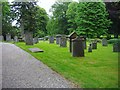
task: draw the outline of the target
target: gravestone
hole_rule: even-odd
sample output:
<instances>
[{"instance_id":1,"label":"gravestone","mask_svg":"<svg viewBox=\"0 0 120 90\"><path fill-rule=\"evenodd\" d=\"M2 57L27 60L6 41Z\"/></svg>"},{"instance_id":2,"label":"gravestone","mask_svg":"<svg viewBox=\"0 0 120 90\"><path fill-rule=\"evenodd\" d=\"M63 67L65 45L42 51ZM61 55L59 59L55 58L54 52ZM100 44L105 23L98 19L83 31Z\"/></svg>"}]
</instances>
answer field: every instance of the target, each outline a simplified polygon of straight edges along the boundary
<instances>
[{"instance_id":1,"label":"gravestone","mask_svg":"<svg viewBox=\"0 0 120 90\"><path fill-rule=\"evenodd\" d=\"M72 39L75 39L77 37L77 33L75 32L73 32L68 36L69 40L69 51L72 52Z\"/></svg>"},{"instance_id":2,"label":"gravestone","mask_svg":"<svg viewBox=\"0 0 120 90\"><path fill-rule=\"evenodd\" d=\"M36 44L38 43L38 37L34 37L36 38L33 38L33 43Z\"/></svg>"},{"instance_id":3,"label":"gravestone","mask_svg":"<svg viewBox=\"0 0 120 90\"><path fill-rule=\"evenodd\" d=\"M6 34L6 41L9 42L11 41L11 35L10 34Z\"/></svg>"},{"instance_id":4,"label":"gravestone","mask_svg":"<svg viewBox=\"0 0 120 90\"><path fill-rule=\"evenodd\" d=\"M54 36L49 36L49 43L54 43Z\"/></svg>"},{"instance_id":5,"label":"gravestone","mask_svg":"<svg viewBox=\"0 0 120 90\"><path fill-rule=\"evenodd\" d=\"M88 52L92 52L92 44L89 44L88 51Z\"/></svg>"},{"instance_id":6,"label":"gravestone","mask_svg":"<svg viewBox=\"0 0 120 90\"><path fill-rule=\"evenodd\" d=\"M86 37L85 36L81 36L81 38L84 38L83 45L84 49L86 49L87 48L86 43Z\"/></svg>"},{"instance_id":7,"label":"gravestone","mask_svg":"<svg viewBox=\"0 0 120 90\"><path fill-rule=\"evenodd\" d=\"M3 35L0 35L0 41L4 41L4 39Z\"/></svg>"},{"instance_id":8,"label":"gravestone","mask_svg":"<svg viewBox=\"0 0 120 90\"><path fill-rule=\"evenodd\" d=\"M27 31L25 33L25 41L26 45L33 45L33 32Z\"/></svg>"},{"instance_id":9,"label":"gravestone","mask_svg":"<svg viewBox=\"0 0 120 90\"><path fill-rule=\"evenodd\" d=\"M57 35L56 36L56 44L59 44L60 42L61 35L59 34Z\"/></svg>"},{"instance_id":10,"label":"gravestone","mask_svg":"<svg viewBox=\"0 0 120 90\"><path fill-rule=\"evenodd\" d=\"M28 49L32 52L42 52L44 51L38 48L30 48Z\"/></svg>"},{"instance_id":11,"label":"gravestone","mask_svg":"<svg viewBox=\"0 0 120 90\"><path fill-rule=\"evenodd\" d=\"M102 46L107 46L108 45L107 40L108 39L103 38L102 41Z\"/></svg>"},{"instance_id":12,"label":"gravestone","mask_svg":"<svg viewBox=\"0 0 120 90\"><path fill-rule=\"evenodd\" d=\"M94 41L92 43L92 49L97 49L97 43L98 42Z\"/></svg>"},{"instance_id":13,"label":"gravestone","mask_svg":"<svg viewBox=\"0 0 120 90\"><path fill-rule=\"evenodd\" d=\"M84 49L83 44L84 38L78 37L72 40L72 56L75 57L84 57Z\"/></svg>"},{"instance_id":14,"label":"gravestone","mask_svg":"<svg viewBox=\"0 0 120 90\"><path fill-rule=\"evenodd\" d=\"M113 46L113 52L120 52L120 42L116 42L118 43L114 43Z\"/></svg>"},{"instance_id":15,"label":"gravestone","mask_svg":"<svg viewBox=\"0 0 120 90\"><path fill-rule=\"evenodd\" d=\"M64 36L61 36L59 44L60 44L60 47L67 47L67 40L66 36L62 35Z\"/></svg>"},{"instance_id":16,"label":"gravestone","mask_svg":"<svg viewBox=\"0 0 120 90\"><path fill-rule=\"evenodd\" d=\"M14 42L19 42L18 37L16 35L14 38Z\"/></svg>"}]
</instances>

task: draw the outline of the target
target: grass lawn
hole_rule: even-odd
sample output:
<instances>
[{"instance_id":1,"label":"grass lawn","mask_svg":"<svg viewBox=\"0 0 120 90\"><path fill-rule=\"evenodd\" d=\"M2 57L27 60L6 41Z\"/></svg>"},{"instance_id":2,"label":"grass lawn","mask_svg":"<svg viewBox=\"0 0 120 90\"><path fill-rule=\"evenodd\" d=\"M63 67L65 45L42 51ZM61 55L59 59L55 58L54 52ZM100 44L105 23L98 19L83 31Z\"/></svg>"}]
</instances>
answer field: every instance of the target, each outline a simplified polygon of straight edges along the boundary
<instances>
[{"instance_id":1,"label":"grass lawn","mask_svg":"<svg viewBox=\"0 0 120 90\"><path fill-rule=\"evenodd\" d=\"M49 44L49 43L45 41L44 41L39 42L39 43L32 46L26 46L25 43L21 42L20 43L16 43L16 45L28 52L39 60L43 62L43 63L47 65L55 71L62 75L63 76L67 79L78 85L79 87L84 88L118 88L118 53L113 53L112 50L112 45L109 44L108 47L103 47L99 42L98 45L98 49L93 51L92 53L88 53L86 49L85 52L85 57L72 57L71 53L69 53L69 49L68 47L66 48L59 47L58 45L54 44ZM45 51L42 53L33 53L28 50L28 48L32 48L33 47L37 47Z\"/></svg>"}]
</instances>

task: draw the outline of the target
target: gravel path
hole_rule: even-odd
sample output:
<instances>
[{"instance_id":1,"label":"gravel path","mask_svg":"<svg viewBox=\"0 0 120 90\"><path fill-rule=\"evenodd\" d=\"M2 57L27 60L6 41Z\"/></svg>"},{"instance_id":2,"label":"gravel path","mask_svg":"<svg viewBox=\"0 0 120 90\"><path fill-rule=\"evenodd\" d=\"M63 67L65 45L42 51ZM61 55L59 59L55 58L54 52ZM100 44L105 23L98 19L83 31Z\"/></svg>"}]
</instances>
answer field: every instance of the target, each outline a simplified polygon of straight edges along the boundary
<instances>
[{"instance_id":1,"label":"gravel path","mask_svg":"<svg viewBox=\"0 0 120 90\"><path fill-rule=\"evenodd\" d=\"M2 44L2 88L74 88L74 85L55 72L53 71L48 67L41 62L36 59L28 53L18 47L13 44L9 44L6 43ZM1 42L0 44L1 46ZM1 70L1 66L0 68ZM1 76L1 72L0 74Z\"/></svg>"}]
</instances>

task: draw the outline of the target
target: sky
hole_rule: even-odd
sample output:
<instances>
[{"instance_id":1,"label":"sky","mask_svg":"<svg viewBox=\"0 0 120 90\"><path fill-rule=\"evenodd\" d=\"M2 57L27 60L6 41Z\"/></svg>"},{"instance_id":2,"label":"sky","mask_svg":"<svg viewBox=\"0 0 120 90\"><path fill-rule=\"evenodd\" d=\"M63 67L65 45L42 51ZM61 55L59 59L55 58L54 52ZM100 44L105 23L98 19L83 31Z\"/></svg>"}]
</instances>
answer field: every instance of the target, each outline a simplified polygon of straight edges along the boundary
<instances>
[{"instance_id":1,"label":"sky","mask_svg":"<svg viewBox=\"0 0 120 90\"><path fill-rule=\"evenodd\" d=\"M51 8L52 5L55 3L56 0L38 0L38 3L37 4L41 7L45 9L48 15L51 15L53 13L49 12L50 7ZM14 0L8 0L10 2L14 1ZM78 0L73 0L73 1L78 1ZM65 0L61 0L61 1L65 1ZM67 1L67 0L66 1Z\"/></svg>"}]
</instances>

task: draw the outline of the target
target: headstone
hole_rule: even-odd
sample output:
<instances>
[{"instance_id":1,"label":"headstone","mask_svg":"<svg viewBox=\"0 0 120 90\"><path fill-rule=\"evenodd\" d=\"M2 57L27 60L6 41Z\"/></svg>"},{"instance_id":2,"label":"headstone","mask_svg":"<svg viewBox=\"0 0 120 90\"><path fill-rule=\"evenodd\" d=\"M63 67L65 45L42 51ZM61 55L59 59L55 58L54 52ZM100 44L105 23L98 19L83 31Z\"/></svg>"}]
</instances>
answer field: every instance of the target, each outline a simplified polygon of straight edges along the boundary
<instances>
[{"instance_id":1,"label":"headstone","mask_svg":"<svg viewBox=\"0 0 120 90\"><path fill-rule=\"evenodd\" d=\"M61 35L59 34L57 35L56 36L56 44L59 44L60 42Z\"/></svg>"},{"instance_id":2,"label":"headstone","mask_svg":"<svg viewBox=\"0 0 120 90\"><path fill-rule=\"evenodd\" d=\"M44 51L38 48L30 48L28 49L32 52L42 52Z\"/></svg>"},{"instance_id":3,"label":"headstone","mask_svg":"<svg viewBox=\"0 0 120 90\"><path fill-rule=\"evenodd\" d=\"M59 41L60 47L67 47L67 38L63 35L60 39L60 43Z\"/></svg>"},{"instance_id":4,"label":"headstone","mask_svg":"<svg viewBox=\"0 0 120 90\"><path fill-rule=\"evenodd\" d=\"M9 42L11 41L11 35L10 34L6 34L6 41Z\"/></svg>"},{"instance_id":5,"label":"headstone","mask_svg":"<svg viewBox=\"0 0 120 90\"><path fill-rule=\"evenodd\" d=\"M78 37L72 40L72 56L75 57L84 57L84 49L83 44L84 38Z\"/></svg>"},{"instance_id":6,"label":"headstone","mask_svg":"<svg viewBox=\"0 0 120 90\"><path fill-rule=\"evenodd\" d=\"M118 43L114 43L113 46L113 52L120 52L120 42L116 42Z\"/></svg>"},{"instance_id":7,"label":"headstone","mask_svg":"<svg viewBox=\"0 0 120 90\"><path fill-rule=\"evenodd\" d=\"M69 40L69 51L72 52L72 39L75 39L77 37L77 33L75 32L73 32L68 36Z\"/></svg>"},{"instance_id":8,"label":"headstone","mask_svg":"<svg viewBox=\"0 0 120 90\"><path fill-rule=\"evenodd\" d=\"M87 47L86 42L86 37L85 36L81 36L81 38L84 38L83 45L84 49L88 48Z\"/></svg>"},{"instance_id":9,"label":"headstone","mask_svg":"<svg viewBox=\"0 0 120 90\"><path fill-rule=\"evenodd\" d=\"M36 38L33 38L33 43L36 44L38 43L38 37L34 37Z\"/></svg>"},{"instance_id":10,"label":"headstone","mask_svg":"<svg viewBox=\"0 0 120 90\"><path fill-rule=\"evenodd\" d=\"M98 42L94 41L92 43L92 49L97 49L97 43Z\"/></svg>"},{"instance_id":11,"label":"headstone","mask_svg":"<svg viewBox=\"0 0 120 90\"><path fill-rule=\"evenodd\" d=\"M25 34L25 39L26 45L33 45L33 33L29 31L26 31Z\"/></svg>"},{"instance_id":12,"label":"headstone","mask_svg":"<svg viewBox=\"0 0 120 90\"><path fill-rule=\"evenodd\" d=\"M16 35L14 38L14 42L19 42L18 37Z\"/></svg>"},{"instance_id":13,"label":"headstone","mask_svg":"<svg viewBox=\"0 0 120 90\"><path fill-rule=\"evenodd\" d=\"M0 35L0 41L4 41L4 39L3 35Z\"/></svg>"},{"instance_id":14,"label":"headstone","mask_svg":"<svg viewBox=\"0 0 120 90\"><path fill-rule=\"evenodd\" d=\"M102 41L102 46L107 46L108 45L107 40L108 39L103 38Z\"/></svg>"},{"instance_id":15,"label":"headstone","mask_svg":"<svg viewBox=\"0 0 120 90\"><path fill-rule=\"evenodd\" d=\"M88 51L88 52L92 52L92 44L89 44Z\"/></svg>"},{"instance_id":16,"label":"headstone","mask_svg":"<svg viewBox=\"0 0 120 90\"><path fill-rule=\"evenodd\" d=\"M49 43L54 43L54 36L49 36Z\"/></svg>"}]
</instances>

